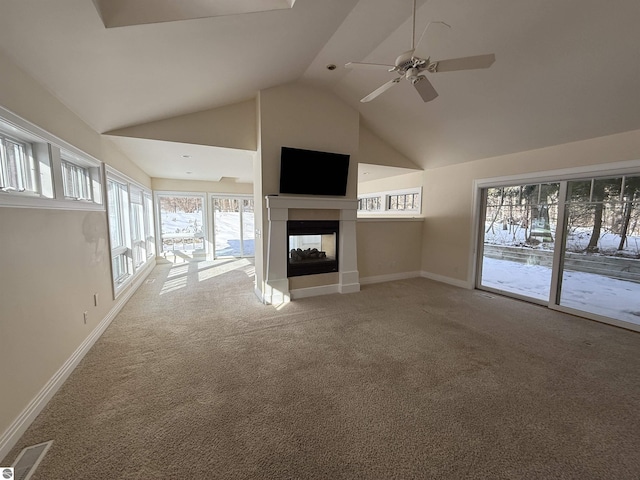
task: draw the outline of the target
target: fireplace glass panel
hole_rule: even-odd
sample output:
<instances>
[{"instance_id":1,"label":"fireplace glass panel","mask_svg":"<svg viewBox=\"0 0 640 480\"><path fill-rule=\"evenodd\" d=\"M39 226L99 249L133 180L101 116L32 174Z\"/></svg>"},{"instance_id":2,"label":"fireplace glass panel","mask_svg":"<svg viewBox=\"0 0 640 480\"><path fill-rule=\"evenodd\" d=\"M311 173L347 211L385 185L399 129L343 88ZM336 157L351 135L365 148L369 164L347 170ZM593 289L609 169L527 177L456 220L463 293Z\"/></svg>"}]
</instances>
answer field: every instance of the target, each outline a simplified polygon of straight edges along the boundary
<instances>
[{"instance_id":1,"label":"fireplace glass panel","mask_svg":"<svg viewBox=\"0 0 640 480\"><path fill-rule=\"evenodd\" d=\"M294 263L307 262L314 262L330 260L335 261L335 248L336 242L335 237L335 233L331 234L317 235L289 235L289 244L290 248L289 255L290 262Z\"/></svg>"},{"instance_id":2,"label":"fireplace glass panel","mask_svg":"<svg viewBox=\"0 0 640 480\"><path fill-rule=\"evenodd\" d=\"M334 272L338 272L337 245L337 222L318 222L307 221L303 222L289 222L288 247L288 277Z\"/></svg>"}]
</instances>

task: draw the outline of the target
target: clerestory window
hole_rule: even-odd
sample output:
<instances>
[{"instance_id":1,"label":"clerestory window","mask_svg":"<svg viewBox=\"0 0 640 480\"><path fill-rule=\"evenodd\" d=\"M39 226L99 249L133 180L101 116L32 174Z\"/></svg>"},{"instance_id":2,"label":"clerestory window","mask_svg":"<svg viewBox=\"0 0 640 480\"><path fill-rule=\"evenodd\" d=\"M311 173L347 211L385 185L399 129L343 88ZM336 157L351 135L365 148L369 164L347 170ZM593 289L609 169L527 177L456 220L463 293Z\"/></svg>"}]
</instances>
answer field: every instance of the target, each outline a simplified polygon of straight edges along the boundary
<instances>
[{"instance_id":1,"label":"clerestory window","mask_svg":"<svg viewBox=\"0 0 640 480\"><path fill-rule=\"evenodd\" d=\"M7 135L0 130L0 190L7 192L16 192L39 193L37 178L37 166L34 160L32 152L31 144L17 139Z\"/></svg>"}]
</instances>

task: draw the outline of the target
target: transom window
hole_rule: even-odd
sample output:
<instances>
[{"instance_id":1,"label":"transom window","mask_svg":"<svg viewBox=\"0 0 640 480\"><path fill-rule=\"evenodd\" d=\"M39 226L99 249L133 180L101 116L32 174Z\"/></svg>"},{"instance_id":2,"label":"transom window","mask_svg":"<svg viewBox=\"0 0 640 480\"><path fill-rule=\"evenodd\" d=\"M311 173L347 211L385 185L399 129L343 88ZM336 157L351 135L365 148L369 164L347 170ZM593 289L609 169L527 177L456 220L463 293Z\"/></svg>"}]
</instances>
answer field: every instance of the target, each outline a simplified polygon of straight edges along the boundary
<instances>
[{"instance_id":1,"label":"transom window","mask_svg":"<svg viewBox=\"0 0 640 480\"><path fill-rule=\"evenodd\" d=\"M366 215L368 214L393 215L421 215L421 187L408 189L378 192L358 196L358 213Z\"/></svg>"},{"instance_id":2,"label":"transom window","mask_svg":"<svg viewBox=\"0 0 640 480\"><path fill-rule=\"evenodd\" d=\"M388 197L388 210L409 210L414 211L419 209L419 193L404 193L406 194L390 195Z\"/></svg>"},{"instance_id":3,"label":"transom window","mask_svg":"<svg viewBox=\"0 0 640 480\"><path fill-rule=\"evenodd\" d=\"M68 161L62 160L63 182L64 196L80 200L91 200L92 198L89 168L87 168L76 165Z\"/></svg>"},{"instance_id":4,"label":"transom window","mask_svg":"<svg viewBox=\"0 0 640 480\"><path fill-rule=\"evenodd\" d=\"M37 182L37 168L33 158L31 146L30 144L5 135L0 131L0 189L4 191L29 192L38 193Z\"/></svg>"},{"instance_id":5,"label":"transom window","mask_svg":"<svg viewBox=\"0 0 640 480\"><path fill-rule=\"evenodd\" d=\"M382 206L382 200L380 196L374 197L364 197L358 199L358 210L361 211L368 211L368 212L381 210Z\"/></svg>"}]
</instances>

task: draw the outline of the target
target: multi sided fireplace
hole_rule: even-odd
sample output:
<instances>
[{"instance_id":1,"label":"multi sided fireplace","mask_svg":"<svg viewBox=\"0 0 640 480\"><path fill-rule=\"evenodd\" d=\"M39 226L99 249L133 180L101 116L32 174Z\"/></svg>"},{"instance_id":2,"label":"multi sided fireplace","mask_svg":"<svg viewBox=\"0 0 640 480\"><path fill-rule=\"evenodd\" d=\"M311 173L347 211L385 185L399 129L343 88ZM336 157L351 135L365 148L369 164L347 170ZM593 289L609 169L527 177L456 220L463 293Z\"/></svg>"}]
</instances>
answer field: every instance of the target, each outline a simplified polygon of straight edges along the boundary
<instances>
[{"instance_id":1,"label":"multi sided fireplace","mask_svg":"<svg viewBox=\"0 0 640 480\"><path fill-rule=\"evenodd\" d=\"M288 254L287 277L299 276L334 272L338 272L338 253L339 221L318 221L312 220L296 221L288 220L287 225L287 248Z\"/></svg>"},{"instance_id":2,"label":"multi sided fireplace","mask_svg":"<svg viewBox=\"0 0 640 480\"><path fill-rule=\"evenodd\" d=\"M258 268L256 270L256 292L261 300L268 304L279 304L288 302L293 298L300 298L331 293L352 293L360 290L359 275L357 267L356 232L357 210L357 199L353 199L312 196L267 195L265 199L268 215L268 224L266 261L263 278ZM306 211L320 211L331 210L338 212L338 219L334 219L336 227L336 261L331 270L337 273L316 279L321 283L326 280L334 283L298 288L290 291L290 282L294 283L296 279L288 277L290 249L288 249L289 240L288 229L289 221L320 217L315 212L306 217ZM302 232L311 235L334 234L332 228L330 232ZM256 267L260 259L256 256ZM322 244L318 251L323 251ZM328 248L325 253L329 256Z\"/></svg>"}]
</instances>

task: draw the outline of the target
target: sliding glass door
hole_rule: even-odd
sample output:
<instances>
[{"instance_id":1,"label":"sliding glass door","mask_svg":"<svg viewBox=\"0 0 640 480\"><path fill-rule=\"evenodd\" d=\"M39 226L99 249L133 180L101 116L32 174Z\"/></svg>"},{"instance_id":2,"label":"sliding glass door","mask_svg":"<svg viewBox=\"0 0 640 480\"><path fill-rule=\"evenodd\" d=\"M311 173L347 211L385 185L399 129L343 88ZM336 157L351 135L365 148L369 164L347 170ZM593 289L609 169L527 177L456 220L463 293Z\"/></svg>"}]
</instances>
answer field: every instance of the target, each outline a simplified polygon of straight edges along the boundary
<instances>
[{"instance_id":1,"label":"sliding glass door","mask_svg":"<svg viewBox=\"0 0 640 480\"><path fill-rule=\"evenodd\" d=\"M552 268L558 211L558 201L559 183L547 183L543 184L526 184L484 189L484 207L482 228L483 241L480 285L488 289L508 292L516 296L547 302L549 298L552 278Z\"/></svg>"},{"instance_id":2,"label":"sliding glass door","mask_svg":"<svg viewBox=\"0 0 640 480\"><path fill-rule=\"evenodd\" d=\"M612 320L640 326L640 221L640 175L620 175L603 178L579 178L555 182L508 185L482 188L477 288L498 292L547 305L551 307L601 320Z\"/></svg>"},{"instance_id":3,"label":"sliding glass door","mask_svg":"<svg viewBox=\"0 0 640 480\"><path fill-rule=\"evenodd\" d=\"M184 260L205 255L205 239L206 226L205 199L204 195L192 194L158 194L157 199L159 214L160 246L161 255L174 261L180 259Z\"/></svg>"},{"instance_id":4,"label":"sliding glass door","mask_svg":"<svg viewBox=\"0 0 640 480\"><path fill-rule=\"evenodd\" d=\"M573 181L568 182L568 192L566 206L566 228L563 257L561 267L562 272L558 300L559 305L640 325L640 176L631 176Z\"/></svg>"},{"instance_id":5,"label":"sliding glass door","mask_svg":"<svg viewBox=\"0 0 640 480\"><path fill-rule=\"evenodd\" d=\"M255 249L254 222L254 201L252 197L212 197L214 236L214 258L227 257L241 257L254 256Z\"/></svg>"}]
</instances>

